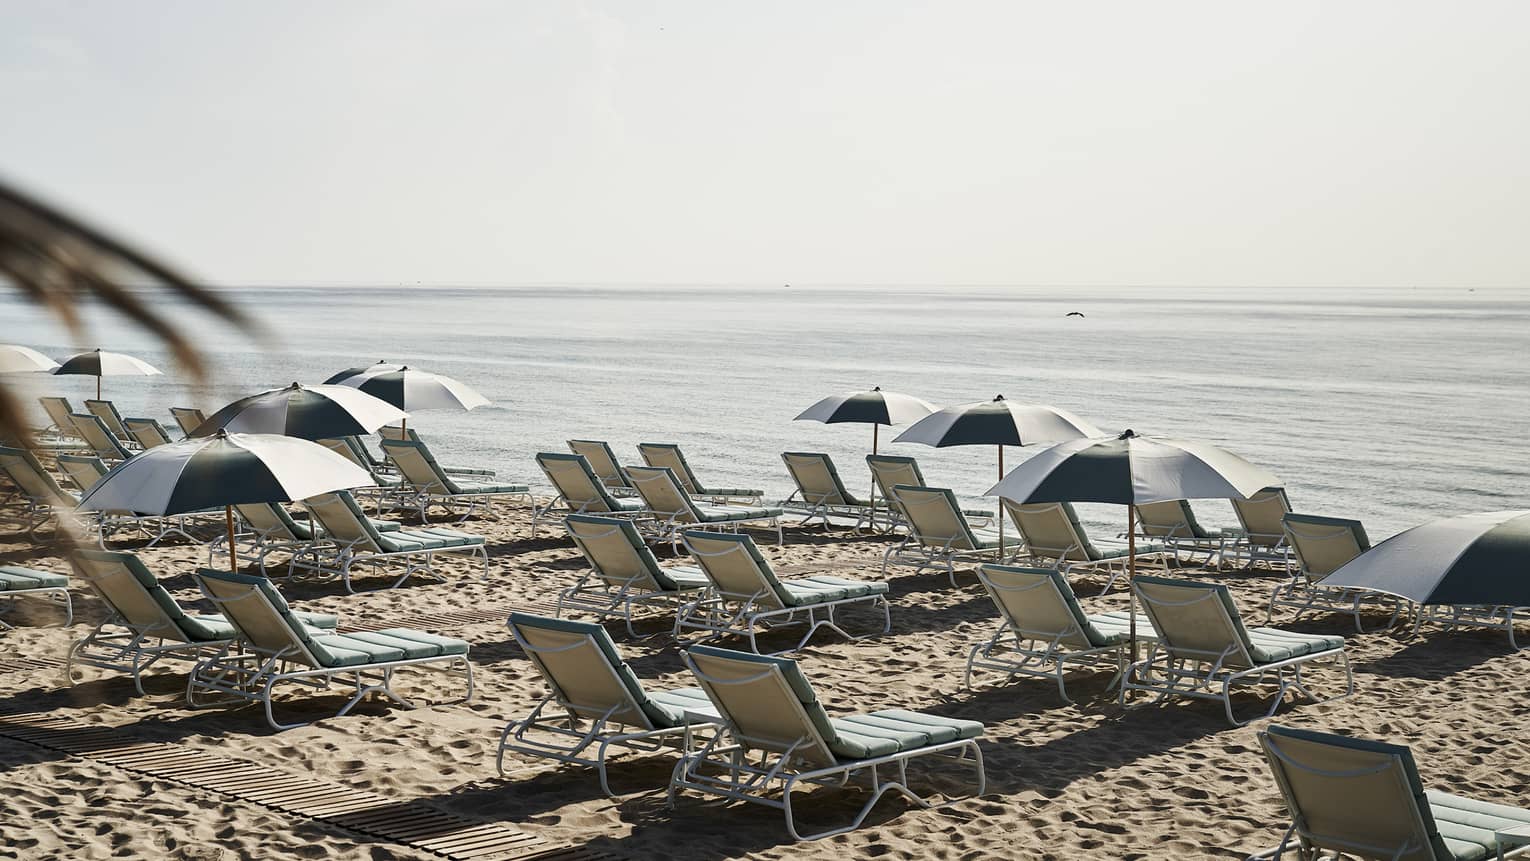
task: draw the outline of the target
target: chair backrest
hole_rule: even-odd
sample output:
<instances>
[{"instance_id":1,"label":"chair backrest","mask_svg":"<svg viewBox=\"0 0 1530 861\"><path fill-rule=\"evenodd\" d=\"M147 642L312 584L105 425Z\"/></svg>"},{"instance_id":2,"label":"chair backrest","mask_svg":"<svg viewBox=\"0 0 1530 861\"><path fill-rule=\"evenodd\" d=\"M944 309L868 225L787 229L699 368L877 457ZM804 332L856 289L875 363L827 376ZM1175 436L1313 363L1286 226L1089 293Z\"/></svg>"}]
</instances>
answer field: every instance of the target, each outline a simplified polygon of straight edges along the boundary
<instances>
[{"instance_id":1,"label":"chair backrest","mask_svg":"<svg viewBox=\"0 0 1530 861\"><path fill-rule=\"evenodd\" d=\"M341 437L316 440L318 444L322 445L345 458L352 463L372 473L372 468L370 464L361 453L357 451L352 437Z\"/></svg>"},{"instance_id":2,"label":"chair backrest","mask_svg":"<svg viewBox=\"0 0 1530 861\"><path fill-rule=\"evenodd\" d=\"M1171 500L1159 502L1134 505L1139 533L1148 537L1185 539L1206 538L1208 534L1198 523L1188 500Z\"/></svg>"},{"instance_id":3,"label":"chair backrest","mask_svg":"<svg viewBox=\"0 0 1530 861\"><path fill-rule=\"evenodd\" d=\"M653 706L641 684L616 649L606 630L600 625L515 612L510 615L509 626L512 634L552 690L559 703L581 717L589 719L605 717L612 722L649 729L657 728L654 719L659 717L664 727L670 723Z\"/></svg>"},{"instance_id":4,"label":"chair backrest","mask_svg":"<svg viewBox=\"0 0 1530 861\"><path fill-rule=\"evenodd\" d=\"M1088 561L1101 559L1101 554L1090 542L1072 505L1068 502L1019 504L1007 499L1002 499L1002 505L1022 538L1030 555L1037 558L1047 558L1071 561Z\"/></svg>"},{"instance_id":5,"label":"chair backrest","mask_svg":"<svg viewBox=\"0 0 1530 861\"><path fill-rule=\"evenodd\" d=\"M75 455L61 454L55 458L61 469L81 492L87 491L109 471L107 465L98 457L91 455Z\"/></svg>"},{"instance_id":6,"label":"chair backrest","mask_svg":"<svg viewBox=\"0 0 1530 861\"><path fill-rule=\"evenodd\" d=\"M785 606L790 599L768 562L760 553L752 538L746 534L709 532L689 529L682 536L686 547L717 591L726 597L738 600L753 600L755 606L762 609L775 609Z\"/></svg>"},{"instance_id":7,"label":"chair backrest","mask_svg":"<svg viewBox=\"0 0 1530 861\"><path fill-rule=\"evenodd\" d=\"M1067 580L1058 572L1052 569L1003 565L987 563L978 567L979 580L1010 629L1022 636L1077 648L1091 648L1105 645L1104 638L1088 620Z\"/></svg>"},{"instance_id":8,"label":"chair backrest","mask_svg":"<svg viewBox=\"0 0 1530 861\"><path fill-rule=\"evenodd\" d=\"M628 479L643 499L646 506L658 515L678 522L691 523L700 521L694 503L675 475L670 469L662 467L641 467L633 466L626 469Z\"/></svg>"},{"instance_id":9,"label":"chair backrest","mask_svg":"<svg viewBox=\"0 0 1530 861\"><path fill-rule=\"evenodd\" d=\"M892 494L904 511L910 530L924 546L963 550L977 549L975 537L951 490L938 488L896 485Z\"/></svg>"},{"instance_id":10,"label":"chair backrest","mask_svg":"<svg viewBox=\"0 0 1530 861\"><path fill-rule=\"evenodd\" d=\"M282 655L285 659L315 666L330 666L335 664L334 655L314 642L306 627L292 616L287 602L267 578L211 569L201 569L193 573L193 578L206 598L212 601L225 619L239 631L241 638L251 650L267 655Z\"/></svg>"},{"instance_id":11,"label":"chair backrest","mask_svg":"<svg viewBox=\"0 0 1530 861\"><path fill-rule=\"evenodd\" d=\"M620 487L625 488L631 486L609 445L605 441L583 440L568 440L567 444L571 452L584 456L594 472L607 487Z\"/></svg>"},{"instance_id":12,"label":"chair backrest","mask_svg":"<svg viewBox=\"0 0 1530 861\"><path fill-rule=\"evenodd\" d=\"M200 409L193 408L171 407L170 411L183 435L189 437L204 422L206 417Z\"/></svg>"},{"instance_id":13,"label":"chair backrest","mask_svg":"<svg viewBox=\"0 0 1530 861\"><path fill-rule=\"evenodd\" d=\"M24 449L0 446L0 468L32 503L69 510L77 504L72 496L61 488L53 477L40 463L32 453Z\"/></svg>"},{"instance_id":14,"label":"chair backrest","mask_svg":"<svg viewBox=\"0 0 1530 861\"><path fill-rule=\"evenodd\" d=\"M326 534L341 544L374 552L383 552L382 539L348 490L308 498L302 502L309 511L314 522L324 529Z\"/></svg>"},{"instance_id":15,"label":"chair backrest","mask_svg":"<svg viewBox=\"0 0 1530 861\"><path fill-rule=\"evenodd\" d=\"M1283 517L1292 510L1284 487L1266 487L1246 499L1232 498L1231 503L1250 544L1267 547L1272 547L1281 543L1285 535Z\"/></svg>"},{"instance_id":16,"label":"chair backrest","mask_svg":"<svg viewBox=\"0 0 1530 861\"><path fill-rule=\"evenodd\" d=\"M621 507L611 496L584 456L576 454L542 452L536 455L537 463L570 510L582 512L611 512L620 511Z\"/></svg>"},{"instance_id":17,"label":"chair backrest","mask_svg":"<svg viewBox=\"0 0 1530 861\"><path fill-rule=\"evenodd\" d=\"M866 461L879 491L885 499L893 499L894 495L893 491L896 486L903 485L918 487L927 486L917 461L912 457L874 454L866 456Z\"/></svg>"},{"instance_id":18,"label":"chair backrest","mask_svg":"<svg viewBox=\"0 0 1530 861\"><path fill-rule=\"evenodd\" d=\"M413 430L398 426L390 425L386 425L378 429L379 436L384 440L409 441L418 441L419 437Z\"/></svg>"},{"instance_id":19,"label":"chair backrest","mask_svg":"<svg viewBox=\"0 0 1530 861\"><path fill-rule=\"evenodd\" d=\"M286 509L276 503L247 503L233 505L234 509L247 524L264 539L271 539L293 541L307 541L311 536L311 531L298 526Z\"/></svg>"},{"instance_id":20,"label":"chair backrest","mask_svg":"<svg viewBox=\"0 0 1530 861\"><path fill-rule=\"evenodd\" d=\"M704 489L691 469L677 444L640 443L637 447L640 454L649 467L669 468L674 474L681 487L691 494L703 493Z\"/></svg>"},{"instance_id":21,"label":"chair backrest","mask_svg":"<svg viewBox=\"0 0 1530 861\"><path fill-rule=\"evenodd\" d=\"M409 485L426 493L457 493L459 488L432 456L429 449L423 442L385 439L380 443L385 457L394 464Z\"/></svg>"},{"instance_id":22,"label":"chair backrest","mask_svg":"<svg viewBox=\"0 0 1530 861\"><path fill-rule=\"evenodd\" d=\"M1294 822L1297 835L1304 848L1339 852L1360 857L1395 859L1399 861L1446 861L1454 857L1437 828L1411 752L1407 747L1313 731L1271 725L1257 735Z\"/></svg>"},{"instance_id":23,"label":"chair backrest","mask_svg":"<svg viewBox=\"0 0 1530 861\"><path fill-rule=\"evenodd\" d=\"M128 433L145 450L172 442L164 427L156 420L147 418L125 418L123 422Z\"/></svg>"},{"instance_id":24,"label":"chair backrest","mask_svg":"<svg viewBox=\"0 0 1530 861\"><path fill-rule=\"evenodd\" d=\"M1143 610L1153 623L1160 646L1173 656L1221 662L1223 667L1250 667L1254 663L1247 631L1225 585L1138 575L1133 585Z\"/></svg>"},{"instance_id":25,"label":"chair backrest","mask_svg":"<svg viewBox=\"0 0 1530 861\"><path fill-rule=\"evenodd\" d=\"M103 460L114 461L127 460L131 455L121 444L118 438L99 417L93 414L72 413L70 416L77 433Z\"/></svg>"},{"instance_id":26,"label":"chair backrest","mask_svg":"<svg viewBox=\"0 0 1530 861\"><path fill-rule=\"evenodd\" d=\"M130 435L125 425L124 420L112 401L108 400L87 399L83 401L88 412L98 417L114 435L123 440L129 439Z\"/></svg>"},{"instance_id":27,"label":"chair backrest","mask_svg":"<svg viewBox=\"0 0 1530 861\"><path fill-rule=\"evenodd\" d=\"M795 660L750 654L697 644L683 652L683 658L716 708L730 727L736 740L747 748L784 753L789 749L794 757L816 766L828 766L837 761L829 746L837 738L832 724Z\"/></svg>"},{"instance_id":28,"label":"chair backrest","mask_svg":"<svg viewBox=\"0 0 1530 861\"><path fill-rule=\"evenodd\" d=\"M855 504L857 500L846 488L829 455L824 453L798 452L783 452L782 458L797 487L803 501L816 505L827 505L842 506Z\"/></svg>"},{"instance_id":29,"label":"chair backrest","mask_svg":"<svg viewBox=\"0 0 1530 861\"><path fill-rule=\"evenodd\" d=\"M45 396L38 399L57 432L65 436L78 436L69 415L75 411L66 397Z\"/></svg>"},{"instance_id":30,"label":"chair backrest","mask_svg":"<svg viewBox=\"0 0 1530 861\"><path fill-rule=\"evenodd\" d=\"M188 617L180 606L134 553L81 549L70 554L70 561L78 579L82 580L111 610L118 621L138 634L186 642L213 640L213 632L193 617Z\"/></svg>"},{"instance_id":31,"label":"chair backrest","mask_svg":"<svg viewBox=\"0 0 1530 861\"><path fill-rule=\"evenodd\" d=\"M570 536L586 558L597 577L616 587L630 586L651 591L678 591L679 587L664 571L631 520L572 513L563 520Z\"/></svg>"},{"instance_id":32,"label":"chair backrest","mask_svg":"<svg viewBox=\"0 0 1530 861\"><path fill-rule=\"evenodd\" d=\"M1371 547L1370 543L1362 524L1356 520L1290 513L1282 517L1288 543L1296 555L1303 572L1310 581L1320 581Z\"/></svg>"}]
</instances>

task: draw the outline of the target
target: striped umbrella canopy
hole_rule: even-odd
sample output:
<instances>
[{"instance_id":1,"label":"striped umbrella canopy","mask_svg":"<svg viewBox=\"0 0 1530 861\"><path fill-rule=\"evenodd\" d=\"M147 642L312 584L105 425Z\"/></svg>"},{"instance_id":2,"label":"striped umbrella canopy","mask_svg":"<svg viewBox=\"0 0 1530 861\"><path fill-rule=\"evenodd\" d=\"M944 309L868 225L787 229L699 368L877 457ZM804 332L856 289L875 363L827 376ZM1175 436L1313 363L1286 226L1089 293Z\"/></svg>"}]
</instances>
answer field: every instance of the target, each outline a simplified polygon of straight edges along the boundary
<instances>
[{"instance_id":1,"label":"striped umbrella canopy","mask_svg":"<svg viewBox=\"0 0 1530 861\"><path fill-rule=\"evenodd\" d=\"M267 391L234 401L207 418L190 436L207 438L220 432L274 434L317 440L372 433L383 425L407 419L407 413L382 400L350 387L335 385L304 386L295 382L288 387Z\"/></svg>"},{"instance_id":2,"label":"striped umbrella canopy","mask_svg":"<svg viewBox=\"0 0 1530 861\"><path fill-rule=\"evenodd\" d=\"M59 367L59 363L34 349L18 345L0 345L0 373L39 372L51 371Z\"/></svg>"},{"instance_id":3,"label":"striped umbrella canopy","mask_svg":"<svg viewBox=\"0 0 1530 861\"><path fill-rule=\"evenodd\" d=\"M1366 589L1395 595L1420 604L1445 605L1530 606L1530 514L1530 510L1512 510L1461 515L1437 520L1406 530L1382 542L1339 568L1323 580L1324 586Z\"/></svg>"},{"instance_id":4,"label":"striped umbrella canopy","mask_svg":"<svg viewBox=\"0 0 1530 861\"><path fill-rule=\"evenodd\" d=\"M129 511L144 515L173 515L225 506L231 570L238 569L234 543L232 506L237 504L296 501L331 491L374 485L371 475L345 458L316 443L292 437L267 434L229 434L220 430L214 436L190 439L151 448L115 466L81 497L80 510Z\"/></svg>"},{"instance_id":5,"label":"striped umbrella canopy","mask_svg":"<svg viewBox=\"0 0 1530 861\"><path fill-rule=\"evenodd\" d=\"M1231 453L1207 443L1136 435L1130 428L1117 437L1095 438L1063 442L1041 451L1003 478L987 492L1019 503L1070 502L1114 503L1127 506L1128 562L1130 580L1135 583L1135 505L1164 501L1211 498L1247 498L1266 487L1281 485L1280 480L1271 473ZM1133 656L1136 652L1135 592L1132 588L1130 634Z\"/></svg>"},{"instance_id":6,"label":"striped umbrella canopy","mask_svg":"<svg viewBox=\"0 0 1530 861\"><path fill-rule=\"evenodd\" d=\"M872 454L876 454L879 446L879 427L885 425L889 426L918 421L936 411L936 406L914 396L893 392L885 392L878 386L868 391L850 392L823 398L795 417L794 421L810 420L825 423L860 423L873 425ZM873 479L871 487L871 500L874 507L876 496L876 485Z\"/></svg>"},{"instance_id":7,"label":"striped umbrella canopy","mask_svg":"<svg viewBox=\"0 0 1530 861\"><path fill-rule=\"evenodd\" d=\"M453 409L465 411L489 404L488 400L466 385L455 379L403 366L392 370L380 363L365 371L336 381L338 385L355 388L381 399L401 409L412 412L424 409Z\"/></svg>"},{"instance_id":8,"label":"striped umbrella canopy","mask_svg":"<svg viewBox=\"0 0 1530 861\"><path fill-rule=\"evenodd\" d=\"M97 377L97 399L101 397L101 378L108 375L119 376L143 376L162 375L161 371L141 359L124 354L104 351L98 348L94 350L72 355L51 372L57 375L88 375Z\"/></svg>"},{"instance_id":9,"label":"striped umbrella canopy","mask_svg":"<svg viewBox=\"0 0 1530 861\"><path fill-rule=\"evenodd\" d=\"M384 360L380 360L372 365L345 369L333 375L324 381L324 384L336 384L345 379L359 375L370 373L379 373L385 371L395 371L403 368L403 364L390 363Z\"/></svg>"}]
</instances>

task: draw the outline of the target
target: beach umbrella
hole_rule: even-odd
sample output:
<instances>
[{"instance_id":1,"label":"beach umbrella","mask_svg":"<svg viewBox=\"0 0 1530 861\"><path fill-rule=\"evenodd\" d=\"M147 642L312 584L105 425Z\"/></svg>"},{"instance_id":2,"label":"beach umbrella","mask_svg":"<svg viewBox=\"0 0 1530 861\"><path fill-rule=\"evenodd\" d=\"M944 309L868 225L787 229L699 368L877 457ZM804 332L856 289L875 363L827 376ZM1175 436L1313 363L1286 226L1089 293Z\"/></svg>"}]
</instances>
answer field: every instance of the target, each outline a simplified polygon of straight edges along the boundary
<instances>
[{"instance_id":1,"label":"beach umbrella","mask_svg":"<svg viewBox=\"0 0 1530 861\"><path fill-rule=\"evenodd\" d=\"M107 473L80 498L80 510L129 511L143 515L169 516L224 506L228 537L230 570L237 570L232 506L238 504L298 501L323 493L375 484L367 472L324 446L294 437L268 434L229 434L219 430L215 435L156 446L124 461Z\"/></svg>"},{"instance_id":2,"label":"beach umbrella","mask_svg":"<svg viewBox=\"0 0 1530 861\"><path fill-rule=\"evenodd\" d=\"M51 371L59 367L59 363L34 349L18 345L0 345L0 373L41 372Z\"/></svg>"},{"instance_id":3,"label":"beach umbrella","mask_svg":"<svg viewBox=\"0 0 1530 861\"><path fill-rule=\"evenodd\" d=\"M1437 520L1406 530L1380 543L1344 565L1322 580L1324 587L1364 589L1391 594L1422 605L1530 606L1530 543L1530 510L1512 510L1461 515Z\"/></svg>"},{"instance_id":4,"label":"beach umbrella","mask_svg":"<svg viewBox=\"0 0 1530 861\"><path fill-rule=\"evenodd\" d=\"M850 392L823 398L795 417L794 421L810 420L825 423L856 423L871 424L873 428L872 455L878 451L880 425L893 426L917 421L936 411L936 407L928 402L912 396L894 392L884 392L878 386L869 391ZM871 499L874 506L876 486L872 481Z\"/></svg>"},{"instance_id":5,"label":"beach umbrella","mask_svg":"<svg viewBox=\"0 0 1530 861\"><path fill-rule=\"evenodd\" d=\"M379 363L360 373L337 380L337 384L356 388L409 412L427 409L453 409L465 411L488 404L488 400L466 385L454 379L404 366L393 368L385 363Z\"/></svg>"},{"instance_id":6,"label":"beach umbrella","mask_svg":"<svg viewBox=\"0 0 1530 861\"><path fill-rule=\"evenodd\" d=\"M895 438L894 442L914 442L936 447L971 445L993 445L998 447L998 478L1004 479L1004 447L1051 443L1100 436L1104 433L1089 422L1068 411L1049 406L1012 402L999 395L991 401L971 403L941 409L923 418ZM999 534L1002 548L1004 519L1001 505L999 513Z\"/></svg>"},{"instance_id":7,"label":"beach umbrella","mask_svg":"<svg viewBox=\"0 0 1530 861\"><path fill-rule=\"evenodd\" d=\"M101 399L101 377L109 375L133 375L144 376L161 375L161 371L142 360L124 354L104 351L98 349L73 355L51 372L56 375L88 375L95 376L97 380L97 399Z\"/></svg>"},{"instance_id":8,"label":"beach umbrella","mask_svg":"<svg viewBox=\"0 0 1530 861\"><path fill-rule=\"evenodd\" d=\"M315 440L373 433L383 425L407 419L407 413L382 400L350 387L335 385L304 386L295 382L287 387L264 392L234 401L217 411L192 432L191 437L209 437L219 432L277 434Z\"/></svg>"},{"instance_id":9,"label":"beach umbrella","mask_svg":"<svg viewBox=\"0 0 1530 861\"><path fill-rule=\"evenodd\" d=\"M390 363L384 360L380 360L372 365L368 366L348 368L337 373L325 380L323 384L336 384L345 379L367 373L378 373L384 371L395 371L403 368L403 364Z\"/></svg>"},{"instance_id":10,"label":"beach umbrella","mask_svg":"<svg viewBox=\"0 0 1530 861\"><path fill-rule=\"evenodd\" d=\"M987 492L1018 503L1089 502L1127 505L1129 581L1135 584L1135 505L1166 501L1217 498L1247 498L1264 488L1281 484L1273 474L1225 450L1204 442L1140 436L1128 429L1119 436L1067 441L1047 448L1020 465ZM1130 636L1135 659L1135 591L1132 587Z\"/></svg>"}]
</instances>

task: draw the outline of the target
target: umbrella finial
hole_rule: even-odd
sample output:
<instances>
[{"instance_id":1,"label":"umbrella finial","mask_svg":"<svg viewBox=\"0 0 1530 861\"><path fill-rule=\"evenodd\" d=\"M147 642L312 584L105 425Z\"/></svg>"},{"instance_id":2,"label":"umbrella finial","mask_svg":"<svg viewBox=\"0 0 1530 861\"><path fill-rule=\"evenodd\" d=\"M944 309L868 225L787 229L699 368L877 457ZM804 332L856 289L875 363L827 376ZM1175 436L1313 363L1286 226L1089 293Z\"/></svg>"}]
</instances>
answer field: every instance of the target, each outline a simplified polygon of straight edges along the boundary
<instances>
[{"instance_id":1,"label":"umbrella finial","mask_svg":"<svg viewBox=\"0 0 1530 861\"><path fill-rule=\"evenodd\" d=\"M1000 402L1005 400L1005 398L1001 393L993 398L993 402Z\"/></svg>"},{"instance_id":2,"label":"umbrella finial","mask_svg":"<svg viewBox=\"0 0 1530 861\"><path fill-rule=\"evenodd\" d=\"M295 381L290 384L289 389L296 390L303 388L300 383Z\"/></svg>"},{"instance_id":3,"label":"umbrella finial","mask_svg":"<svg viewBox=\"0 0 1530 861\"><path fill-rule=\"evenodd\" d=\"M1132 429L1127 429L1118 436L1118 439L1123 440L1134 438L1138 436Z\"/></svg>"},{"instance_id":4,"label":"umbrella finial","mask_svg":"<svg viewBox=\"0 0 1530 861\"><path fill-rule=\"evenodd\" d=\"M880 392L881 391L880 386L874 386L872 390L872 391L876 392Z\"/></svg>"},{"instance_id":5,"label":"umbrella finial","mask_svg":"<svg viewBox=\"0 0 1530 861\"><path fill-rule=\"evenodd\" d=\"M229 436L226 427L220 427L216 433L215 438L220 439L225 439Z\"/></svg>"}]
</instances>

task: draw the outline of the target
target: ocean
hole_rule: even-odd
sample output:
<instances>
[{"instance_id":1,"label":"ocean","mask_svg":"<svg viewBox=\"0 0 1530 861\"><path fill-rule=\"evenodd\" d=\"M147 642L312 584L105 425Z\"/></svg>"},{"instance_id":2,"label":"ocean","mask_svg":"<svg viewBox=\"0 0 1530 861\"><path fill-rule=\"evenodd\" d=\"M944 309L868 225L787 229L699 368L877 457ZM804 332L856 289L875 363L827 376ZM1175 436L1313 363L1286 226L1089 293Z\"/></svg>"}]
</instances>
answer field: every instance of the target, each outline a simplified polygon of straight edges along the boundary
<instances>
[{"instance_id":1,"label":"ocean","mask_svg":"<svg viewBox=\"0 0 1530 861\"><path fill-rule=\"evenodd\" d=\"M410 420L444 463L495 467L501 476L546 485L532 458L537 450L564 451L566 438L605 438L622 458L637 462L637 442L677 442L708 484L762 488L773 499L793 489L779 455L786 450L828 451L852 488L868 489L869 426L793 422L793 417L824 395L879 386L947 405L1004 397L1068 408L1107 430L1209 440L1269 469L1283 480L1296 511L1361 519L1374 540L1439 516L1530 506L1530 290L1463 289L618 287L507 288L324 287L228 289L227 294L265 323L270 337L259 342L181 309L171 309L208 359L212 379L195 386L150 336L98 311L87 314L93 334L80 344L42 312L7 295L0 299L0 341L30 345L56 358L93 346L135 354L163 368L166 377L106 377L105 393L125 415L154 417L173 430L170 406L198 406L209 413L231 399L297 381L316 384L340 369L385 359L456 377L494 402L471 413L420 412ZM891 442L898 428L881 431L882 451L916 456L929 480L974 502L997 479L994 447L935 448ZM94 378L15 375L27 395L94 396ZM1112 535L1124 526L1120 507L1093 505L1080 508L1093 535ZM1226 501L1194 502L1199 519L1212 526L1237 524ZM1036 449L1006 449L1006 465L1013 468Z\"/></svg>"}]
</instances>

